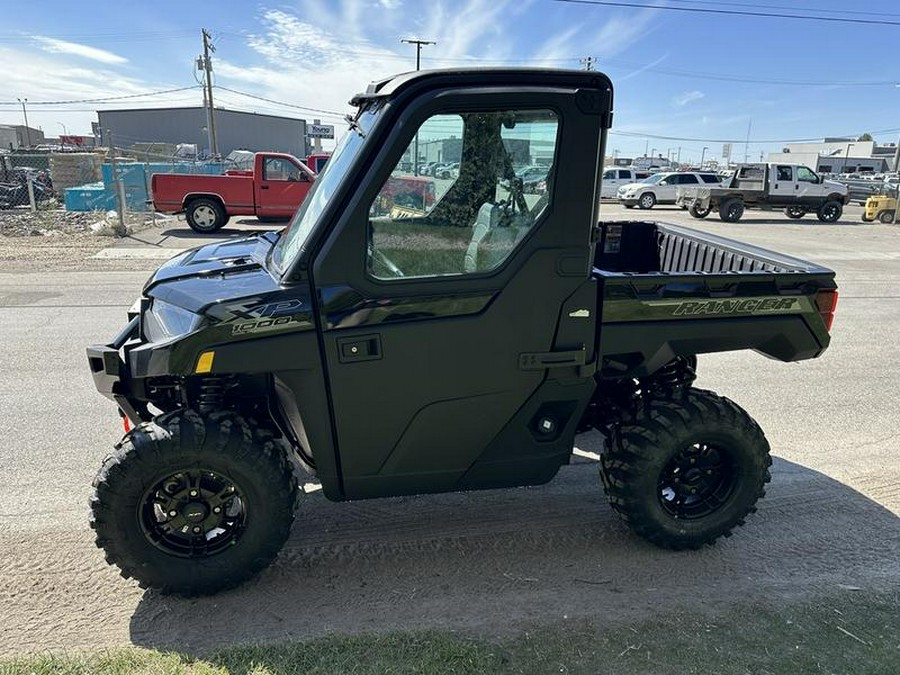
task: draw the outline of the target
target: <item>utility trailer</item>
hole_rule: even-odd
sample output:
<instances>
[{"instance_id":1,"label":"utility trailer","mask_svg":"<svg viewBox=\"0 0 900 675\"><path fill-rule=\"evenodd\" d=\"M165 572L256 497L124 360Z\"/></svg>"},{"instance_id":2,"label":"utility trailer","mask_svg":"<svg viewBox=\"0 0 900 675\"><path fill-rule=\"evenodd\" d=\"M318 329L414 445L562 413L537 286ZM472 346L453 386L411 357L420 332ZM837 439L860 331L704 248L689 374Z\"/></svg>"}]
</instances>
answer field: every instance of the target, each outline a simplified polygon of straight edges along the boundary
<instances>
[{"instance_id":1,"label":"utility trailer","mask_svg":"<svg viewBox=\"0 0 900 675\"><path fill-rule=\"evenodd\" d=\"M359 108L351 127L288 227L280 233L204 246L175 256L150 277L119 336L86 352L96 388L115 403L129 428L95 478L91 522L108 561L144 586L185 595L212 593L239 584L270 564L289 535L299 498L297 474L315 476L326 499L339 500L544 484L569 460L578 434L597 429L606 437L599 472L610 503L642 538L670 549L698 548L727 535L753 511L769 479L770 447L760 427L737 403L694 386L698 354L747 348L786 362L817 357L827 348L837 294L833 271L810 263L685 228L649 222L598 223L601 160L612 118L612 86L604 74L580 71L488 69L415 72L373 84L352 102ZM433 201L399 211L379 209L420 136L461 144L459 175ZM528 139L550 159L545 192L526 195L514 171L512 139ZM299 529L317 526L302 518Z\"/></svg>"},{"instance_id":2,"label":"utility trailer","mask_svg":"<svg viewBox=\"0 0 900 675\"><path fill-rule=\"evenodd\" d=\"M807 167L800 165L752 163L739 165L727 185L721 187L707 186L677 189L676 205L688 210L693 217L703 219L715 210L723 222L737 222L743 216L745 208L758 208L766 210L782 208L789 218L798 219L810 212L815 212L821 222L836 222L841 216L843 207L849 200L849 192L846 185L820 177Z\"/></svg>"}]
</instances>

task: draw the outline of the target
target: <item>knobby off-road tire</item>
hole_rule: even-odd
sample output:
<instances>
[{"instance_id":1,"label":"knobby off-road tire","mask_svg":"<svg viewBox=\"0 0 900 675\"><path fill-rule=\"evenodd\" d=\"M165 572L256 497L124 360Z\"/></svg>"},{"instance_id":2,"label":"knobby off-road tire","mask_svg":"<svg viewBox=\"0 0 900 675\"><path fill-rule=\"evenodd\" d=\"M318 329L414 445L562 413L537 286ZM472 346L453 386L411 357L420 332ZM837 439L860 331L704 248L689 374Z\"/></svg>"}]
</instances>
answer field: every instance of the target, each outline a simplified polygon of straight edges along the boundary
<instances>
[{"instance_id":1,"label":"knobby off-road tire","mask_svg":"<svg viewBox=\"0 0 900 675\"><path fill-rule=\"evenodd\" d=\"M661 547L673 549L695 549L731 534L732 529L743 524L746 516L756 510L755 503L765 494L764 487L769 480L770 448L762 430L748 414L733 402L710 391L690 389L678 400L651 400L639 410L632 420L619 426L609 435L601 461L601 477L611 505L640 536Z\"/></svg>"},{"instance_id":2,"label":"knobby off-road tire","mask_svg":"<svg viewBox=\"0 0 900 675\"><path fill-rule=\"evenodd\" d=\"M795 219L800 219L804 217L808 212L806 208L799 206L789 206L784 209L785 214L788 218Z\"/></svg>"},{"instance_id":3,"label":"knobby off-road tire","mask_svg":"<svg viewBox=\"0 0 900 675\"><path fill-rule=\"evenodd\" d=\"M91 506L91 527L96 531L96 544L105 550L107 562L119 567L123 577L136 579L142 587L185 596L208 595L237 585L258 573L275 558L290 532L298 486L284 454L269 431L252 427L246 420L230 412L215 413L202 417L193 411L179 411L161 416L132 430L106 459L95 480Z\"/></svg>"}]
</instances>

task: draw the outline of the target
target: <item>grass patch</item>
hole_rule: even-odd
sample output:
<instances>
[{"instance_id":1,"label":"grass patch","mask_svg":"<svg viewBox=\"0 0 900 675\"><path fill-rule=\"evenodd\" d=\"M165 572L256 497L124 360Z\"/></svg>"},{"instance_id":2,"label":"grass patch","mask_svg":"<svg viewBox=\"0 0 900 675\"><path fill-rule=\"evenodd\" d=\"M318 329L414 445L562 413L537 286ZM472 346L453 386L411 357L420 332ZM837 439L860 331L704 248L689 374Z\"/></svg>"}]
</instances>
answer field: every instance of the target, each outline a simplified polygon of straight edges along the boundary
<instances>
[{"instance_id":1,"label":"grass patch","mask_svg":"<svg viewBox=\"0 0 900 675\"><path fill-rule=\"evenodd\" d=\"M600 630L589 622L565 622L528 631L502 641L475 640L452 632L431 631L370 636L331 636L311 641L269 646L230 647L202 659L186 655L139 649L126 649L84 654L48 655L0 661L1 675L320 675L498 673L613 673L620 675L655 673L738 675L802 675L811 674L894 675L900 671L900 615L897 595L866 595L850 591L811 603L781 606L743 605L722 616L708 616L660 607L659 618Z\"/></svg>"}]
</instances>

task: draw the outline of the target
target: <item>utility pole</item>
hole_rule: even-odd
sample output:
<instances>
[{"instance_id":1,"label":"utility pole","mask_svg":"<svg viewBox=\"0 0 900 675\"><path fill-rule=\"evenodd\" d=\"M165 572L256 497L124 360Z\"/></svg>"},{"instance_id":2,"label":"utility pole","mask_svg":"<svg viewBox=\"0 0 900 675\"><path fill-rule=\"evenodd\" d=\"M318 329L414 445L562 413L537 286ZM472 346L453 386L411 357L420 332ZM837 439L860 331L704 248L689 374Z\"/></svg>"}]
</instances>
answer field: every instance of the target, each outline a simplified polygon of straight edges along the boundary
<instances>
[{"instance_id":1,"label":"utility pole","mask_svg":"<svg viewBox=\"0 0 900 675\"><path fill-rule=\"evenodd\" d=\"M27 112L26 110L27 98L16 98L22 105L25 126L26 138L26 146L30 148L31 146L30 135L30 131L28 123Z\"/></svg>"},{"instance_id":2,"label":"utility pole","mask_svg":"<svg viewBox=\"0 0 900 675\"><path fill-rule=\"evenodd\" d=\"M749 145L752 126L752 117L748 122L748 127L746 139L745 143L745 147L744 162L747 163L749 159Z\"/></svg>"},{"instance_id":3,"label":"utility pole","mask_svg":"<svg viewBox=\"0 0 900 675\"><path fill-rule=\"evenodd\" d=\"M219 154L218 150L216 132L212 88L212 65L210 56L210 52L215 52L215 47L210 42L211 36L206 29L202 29L203 54L202 58L203 68L205 72L206 84L205 88L207 109L208 127L208 138L210 147L210 151L214 158L218 158Z\"/></svg>"},{"instance_id":4,"label":"utility pole","mask_svg":"<svg viewBox=\"0 0 900 675\"><path fill-rule=\"evenodd\" d=\"M111 130L107 129L107 138L109 145L108 149L115 192L115 197L118 225L116 232L117 236L124 237L127 233L124 218L126 206L126 198L123 185L119 176L117 164L115 147Z\"/></svg>"},{"instance_id":5,"label":"utility pole","mask_svg":"<svg viewBox=\"0 0 900 675\"><path fill-rule=\"evenodd\" d=\"M585 67L585 71L594 71L595 58L589 55L588 57L580 59L579 60Z\"/></svg>"},{"instance_id":6,"label":"utility pole","mask_svg":"<svg viewBox=\"0 0 900 675\"><path fill-rule=\"evenodd\" d=\"M423 40L419 39L401 39L400 41L401 43L412 44L416 45L416 71L420 70L420 61L421 49L423 45L433 45L437 44L436 41Z\"/></svg>"},{"instance_id":7,"label":"utility pole","mask_svg":"<svg viewBox=\"0 0 900 675\"><path fill-rule=\"evenodd\" d=\"M412 44L416 45L416 71L420 70L420 61L421 49L423 45L437 45L436 41L432 41L419 39L401 39L400 43ZM419 136L417 130L414 142L414 147L413 170L415 176L419 176Z\"/></svg>"}]
</instances>

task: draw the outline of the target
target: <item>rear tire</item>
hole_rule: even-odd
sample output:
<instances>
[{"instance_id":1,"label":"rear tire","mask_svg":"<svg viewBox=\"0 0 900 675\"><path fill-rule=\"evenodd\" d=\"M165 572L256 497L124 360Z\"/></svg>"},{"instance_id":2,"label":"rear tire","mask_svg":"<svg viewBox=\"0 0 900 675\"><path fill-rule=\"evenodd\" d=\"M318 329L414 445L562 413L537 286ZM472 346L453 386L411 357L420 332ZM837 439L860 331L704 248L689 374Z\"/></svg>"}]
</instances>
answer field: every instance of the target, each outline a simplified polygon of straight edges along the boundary
<instances>
[{"instance_id":1,"label":"rear tire","mask_svg":"<svg viewBox=\"0 0 900 675\"><path fill-rule=\"evenodd\" d=\"M738 199L728 199L720 204L718 211L720 219L725 222L736 222L740 220L744 212L744 205L742 201Z\"/></svg>"},{"instance_id":2,"label":"rear tire","mask_svg":"<svg viewBox=\"0 0 900 675\"><path fill-rule=\"evenodd\" d=\"M691 216L695 218L701 219L705 218L709 215L711 211L711 207L709 205L704 208L699 203L695 201L690 206L688 210Z\"/></svg>"},{"instance_id":3,"label":"rear tire","mask_svg":"<svg viewBox=\"0 0 900 675\"><path fill-rule=\"evenodd\" d=\"M887 210L882 210L877 216L879 221L884 224L890 224L894 222L894 212Z\"/></svg>"},{"instance_id":4,"label":"rear tire","mask_svg":"<svg viewBox=\"0 0 900 675\"><path fill-rule=\"evenodd\" d=\"M199 198L190 202L187 206L185 212L187 223L196 232L205 234L214 232L224 227L229 219L221 203L215 199L207 198Z\"/></svg>"},{"instance_id":5,"label":"rear tire","mask_svg":"<svg viewBox=\"0 0 900 675\"><path fill-rule=\"evenodd\" d=\"M789 206L785 208L784 212L787 217L793 219L800 219L804 217L808 212L806 208L798 206Z\"/></svg>"},{"instance_id":6,"label":"rear tire","mask_svg":"<svg viewBox=\"0 0 900 675\"><path fill-rule=\"evenodd\" d=\"M730 535L733 528L744 524L745 517L756 510L756 501L765 495L764 486L770 479L770 448L762 430L746 412L728 399L706 390L689 389L680 400L663 399L651 400L639 410L634 419L615 428L609 435L601 461L601 477L611 505L638 534L655 545L672 549L695 549Z\"/></svg>"},{"instance_id":7,"label":"rear tire","mask_svg":"<svg viewBox=\"0 0 900 675\"><path fill-rule=\"evenodd\" d=\"M654 194L650 192L641 195L638 201L638 207L643 210L651 209L655 206L657 202L656 198Z\"/></svg>"},{"instance_id":8,"label":"rear tire","mask_svg":"<svg viewBox=\"0 0 900 675\"><path fill-rule=\"evenodd\" d=\"M105 461L94 482L91 524L96 533L96 544L105 550L107 563L118 565L124 578L135 578L142 587L187 596L211 594L241 584L271 563L286 540L293 518L297 485L284 454L268 431L251 427L242 417L224 411L203 417L192 411L177 411L159 417L132 430Z\"/></svg>"},{"instance_id":9,"label":"rear tire","mask_svg":"<svg viewBox=\"0 0 900 675\"><path fill-rule=\"evenodd\" d=\"M830 223L838 221L842 214L842 204L837 201L827 201L818 208L817 213L817 217L821 222Z\"/></svg>"}]
</instances>

